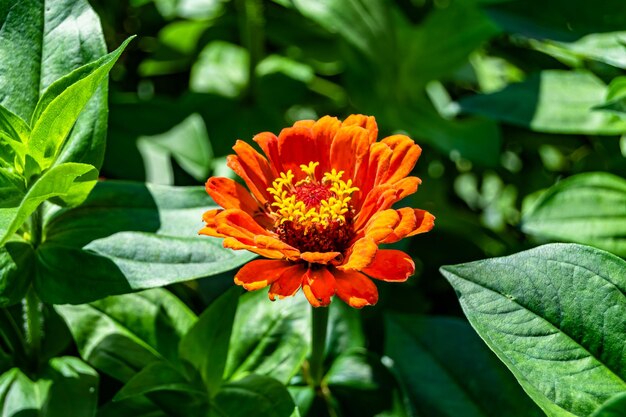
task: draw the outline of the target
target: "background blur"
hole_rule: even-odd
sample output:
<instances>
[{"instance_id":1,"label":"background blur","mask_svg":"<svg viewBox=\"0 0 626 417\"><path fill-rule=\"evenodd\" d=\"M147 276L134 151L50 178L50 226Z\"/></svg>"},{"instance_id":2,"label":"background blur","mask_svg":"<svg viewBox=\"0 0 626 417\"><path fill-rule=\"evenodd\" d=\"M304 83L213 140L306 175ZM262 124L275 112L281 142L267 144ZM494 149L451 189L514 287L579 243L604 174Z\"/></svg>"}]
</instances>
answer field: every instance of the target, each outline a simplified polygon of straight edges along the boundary
<instances>
[{"instance_id":1,"label":"background blur","mask_svg":"<svg viewBox=\"0 0 626 417\"><path fill-rule=\"evenodd\" d=\"M382 137L398 132L406 133L422 146L423 152L415 171L424 183L407 205L426 209L438 216L434 231L403 243L417 264L417 274L403 285L380 285L380 308L365 310L370 336L376 336L383 311L460 315L457 299L437 270L440 266L517 252L543 242L538 238L523 234L519 222L536 193L577 172L600 171L626 176L626 122L613 111L621 102L611 102L626 65L626 20L626 3L621 0L588 1L406 0L90 0L101 18L110 51L131 34L139 34L111 74L108 146L102 176L113 179L127 179L177 185L203 184L210 175L232 176L224 161L236 139L249 140L262 130L276 132L300 119L315 119L327 114L342 118L354 112L376 116Z\"/></svg>"}]
</instances>

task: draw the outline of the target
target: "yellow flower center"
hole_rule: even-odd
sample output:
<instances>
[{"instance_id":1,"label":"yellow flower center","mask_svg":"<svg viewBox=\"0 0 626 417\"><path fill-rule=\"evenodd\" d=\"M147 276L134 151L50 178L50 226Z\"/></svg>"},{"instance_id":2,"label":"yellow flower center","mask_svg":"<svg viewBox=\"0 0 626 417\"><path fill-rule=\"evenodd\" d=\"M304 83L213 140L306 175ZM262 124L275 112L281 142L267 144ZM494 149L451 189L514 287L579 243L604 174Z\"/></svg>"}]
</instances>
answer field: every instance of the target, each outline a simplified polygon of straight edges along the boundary
<instances>
[{"instance_id":1,"label":"yellow flower center","mask_svg":"<svg viewBox=\"0 0 626 417\"><path fill-rule=\"evenodd\" d=\"M318 162L311 162L307 165L301 165L300 169L306 174L305 178L294 184L294 175L291 170L282 173L274 181L268 192L273 195L274 201L271 205L277 232L283 240L301 250L310 251L332 251L341 250L350 238L352 234L351 225L353 212L350 203L352 194L359 189L353 186L351 178L346 181L342 179L343 171L338 172L334 169L324 174L321 181L316 180L315 172Z\"/></svg>"}]
</instances>

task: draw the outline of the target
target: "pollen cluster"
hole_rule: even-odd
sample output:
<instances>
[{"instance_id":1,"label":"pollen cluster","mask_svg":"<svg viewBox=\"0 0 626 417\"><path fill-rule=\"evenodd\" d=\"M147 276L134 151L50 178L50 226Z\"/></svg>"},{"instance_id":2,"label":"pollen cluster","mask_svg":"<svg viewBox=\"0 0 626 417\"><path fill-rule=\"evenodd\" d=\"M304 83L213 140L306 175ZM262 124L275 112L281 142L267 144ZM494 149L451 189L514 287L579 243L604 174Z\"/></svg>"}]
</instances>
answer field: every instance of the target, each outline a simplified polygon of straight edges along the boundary
<instances>
[{"instance_id":1,"label":"pollen cluster","mask_svg":"<svg viewBox=\"0 0 626 417\"><path fill-rule=\"evenodd\" d=\"M350 240L352 233L352 209L350 203L352 194L359 189L352 186L352 180L343 181L342 177L345 172L333 169L323 175L321 181L317 180L315 173L318 162L311 162L307 165L299 165L306 177L294 184L294 175L291 170L282 173L274 181L268 192L273 195L274 201L271 205L277 232L283 240L301 250L310 251L332 251L339 250Z\"/></svg>"}]
</instances>

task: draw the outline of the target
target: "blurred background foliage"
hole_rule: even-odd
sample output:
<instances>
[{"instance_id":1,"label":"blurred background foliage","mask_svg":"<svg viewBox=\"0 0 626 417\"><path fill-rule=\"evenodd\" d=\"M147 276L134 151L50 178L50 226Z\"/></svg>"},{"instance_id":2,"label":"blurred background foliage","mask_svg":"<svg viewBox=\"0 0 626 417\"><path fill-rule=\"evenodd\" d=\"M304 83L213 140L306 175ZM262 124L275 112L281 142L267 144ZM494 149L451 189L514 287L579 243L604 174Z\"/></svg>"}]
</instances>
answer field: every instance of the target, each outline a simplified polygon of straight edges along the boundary
<instances>
[{"instance_id":1,"label":"blurred background foliage","mask_svg":"<svg viewBox=\"0 0 626 417\"><path fill-rule=\"evenodd\" d=\"M543 243L551 234L533 233L533 223L522 231L522 219L542 191L568 176L591 171L604 171L623 177L626 171L626 121L624 115L626 88L626 2L609 0L597 4L584 1L420 0L90 0L101 19L110 50L131 34L140 35L111 74L110 114L107 152L102 173L104 177L181 185L202 184L210 175L233 176L224 161L236 139L249 140L260 131L277 132L297 120L362 113L376 116L382 136L403 131L424 147L415 172L424 182L409 204L429 210L437 216L437 226L430 234L402 243L418 264L416 276L403 285L382 285L381 308L364 313L374 322L382 320L382 311L459 313L458 305L450 287L436 271L442 265L513 253ZM575 211L580 208L580 197L560 202ZM593 216L593 206L577 211L582 216ZM379 326L366 326L374 334Z\"/></svg>"}]
</instances>

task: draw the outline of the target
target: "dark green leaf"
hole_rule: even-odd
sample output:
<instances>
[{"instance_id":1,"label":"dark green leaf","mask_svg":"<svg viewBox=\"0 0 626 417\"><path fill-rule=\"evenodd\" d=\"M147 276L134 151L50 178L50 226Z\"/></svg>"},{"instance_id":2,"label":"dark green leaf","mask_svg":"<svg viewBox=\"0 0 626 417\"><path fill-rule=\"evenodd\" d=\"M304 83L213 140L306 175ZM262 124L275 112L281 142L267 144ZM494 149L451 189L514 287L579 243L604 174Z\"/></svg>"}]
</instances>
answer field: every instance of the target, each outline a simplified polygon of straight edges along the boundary
<instances>
[{"instance_id":1,"label":"dark green leaf","mask_svg":"<svg viewBox=\"0 0 626 417\"><path fill-rule=\"evenodd\" d=\"M471 327L461 320L454 318L433 317L429 318L397 315L387 317L386 328L385 352L393 361L393 365L402 380L413 405L420 415L437 417L444 416L484 417L489 416L499 417L504 409L507 416L538 417L543 414L529 399L512 376L498 360L482 343Z\"/></svg>"},{"instance_id":2,"label":"dark green leaf","mask_svg":"<svg viewBox=\"0 0 626 417\"><path fill-rule=\"evenodd\" d=\"M164 391L179 391L206 396L204 391L199 390L186 379L178 370L167 363L158 361L151 363L139 372L125 384L123 388L115 395L115 401L121 400L153 392Z\"/></svg>"},{"instance_id":3,"label":"dark green leaf","mask_svg":"<svg viewBox=\"0 0 626 417\"><path fill-rule=\"evenodd\" d=\"M153 402L143 397L133 397L126 400L107 403L98 409L97 417L171 417Z\"/></svg>"},{"instance_id":4,"label":"dark green leaf","mask_svg":"<svg viewBox=\"0 0 626 417\"><path fill-rule=\"evenodd\" d=\"M300 368L306 357L308 351L310 327L310 309L308 303L304 298L299 296L278 301L273 303L268 300L266 291L257 291L244 294L240 299L234 323L230 346L224 376L225 380L234 380L239 379L251 373L271 376L281 382L287 383Z\"/></svg>"},{"instance_id":5,"label":"dark green leaf","mask_svg":"<svg viewBox=\"0 0 626 417\"><path fill-rule=\"evenodd\" d=\"M195 317L183 303L163 289L154 289L138 293L107 298L90 304L76 306L66 305L54 307L68 324L83 359L99 370L121 381L126 382L147 365L160 359L166 359L174 363L178 362L177 354L178 342L195 321Z\"/></svg>"},{"instance_id":6,"label":"dark green leaf","mask_svg":"<svg viewBox=\"0 0 626 417\"><path fill-rule=\"evenodd\" d=\"M589 417L622 417L626 416L626 392L613 397L608 400L598 409Z\"/></svg>"},{"instance_id":7,"label":"dark green leaf","mask_svg":"<svg viewBox=\"0 0 626 417\"><path fill-rule=\"evenodd\" d=\"M11 241L0 247L0 308L5 307L20 302L26 293L32 279L33 270L34 252L31 245L25 242Z\"/></svg>"},{"instance_id":8,"label":"dark green leaf","mask_svg":"<svg viewBox=\"0 0 626 417\"><path fill-rule=\"evenodd\" d=\"M626 131L626 122L615 115L593 109L604 102L608 91L606 85L594 75L588 72L576 71L547 70L532 75L522 83L511 84L503 90L492 94L471 96L460 100L461 109L466 113L479 114L500 121L542 132L551 133L614 135Z\"/></svg>"},{"instance_id":9,"label":"dark green leaf","mask_svg":"<svg viewBox=\"0 0 626 417\"><path fill-rule=\"evenodd\" d=\"M276 380L265 376L249 375L243 379L226 383L220 389L212 402L211 417L291 417L294 412L295 406L286 388Z\"/></svg>"},{"instance_id":10,"label":"dark green leaf","mask_svg":"<svg viewBox=\"0 0 626 417\"><path fill-rule=\"evenodd\" d=\"M22 143L22 144L26 143L30 135L30 127L26 123L26 122L6 108L0 105L0 131L6 133L11 140Z\"/></svg>"},{"instance_id":11,"label":"dark green leaf","mask_svg":"<svg viewBox=\"0 0 626 417\"><path fill-rule=\"evenodd\" d=\"M562 240L593 245L626 258L626 180L610 174L598 172L575 175L558 183L543 193L539 199L532 204L522 219L522 230L526 233L556 240Z\"/></svg>"},{"instance_id":12,"label":"dark green leaf","mask_svg":"<svg viewBox=\"0 0 626 417\"><path fill-rule=\"evenodd\" d=\"M612 80L609 86L606 99L606 103L594 107L597 109L611 112L623 118L626 117L626 79L625 75L620 77L617 77ZM625 50L626 46L624 46Z\"/></svg>"},{"instance_id":13,"label":"dark green leaf","mask_svg":"<svg viewBox=\"0 0 626 417\"><path fill-rule=\"evenodd\" d=\"M33 114L31 123L32 130L28 145L29 152L39 162L42 169L49 167L55 160L67 137L83 109L105 80L109 72L132 38L128 38L119 48L107 55L74 71L51 84L39 100Z\"/></svg>"},{"instance_id":14,"label":"dark green leaf","mask_svg":"<svg viewBox=\"0 0 626 417\"><path fill-rule=\"evenodd\" d=\"M586 246L570 244L551 244L510 256L445 267L440 270L456 290L462 307L470 322L487 344L509 368L529 395L550 416L587 416L611 397L626 390L626 357L623 353L626 310L626 262L611 254Z\"/></svg>"},{"instance_id":15,"label":"dark green leaf","mask_svg":"<svg viewBox=\"0 0 626 417\"><path fill-rule=\"evenodd\" d=\"M45 172L31 187L18 205L14 207L0 207L0 243L5 243L43 202L53 198L55 202L69 206L79 205L87 196L97 181L97 170L91 165L75 163L63 163Z\"/></svg>"},{"instance_id":16,"label":"dark green leaf","mask_svg":"<svg viewBox=\"0 0 626 417\"><path fill-rule=\"evenodd\" d=\"M185 360L197 370L201 376L208 392L212 396L216 395L221 384L226 363L233 322L237 308L238 299L240 292L240 288L236 287L228 291L215 301L199 316L198 320L182 339L179 346L180 358Z\"/></svg>"},{"instance_id":17,"label":"dark green leaf","mask_svg":"<svg viewBox=\"0 0 626 417\"><path fill-rule=\"evenodd\" d=\"M97 405L99 377L96 371L76 357L60 357L51 359L48 366L43 372L42 380L50 380L51 384L43 409L42 417L55 417L78 416L91 417L95 415Z\"/></svg>"}]
</instances>

